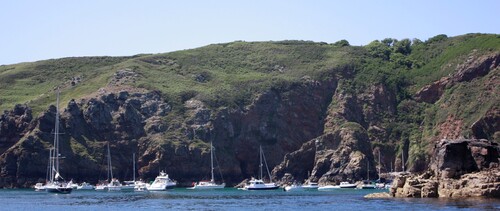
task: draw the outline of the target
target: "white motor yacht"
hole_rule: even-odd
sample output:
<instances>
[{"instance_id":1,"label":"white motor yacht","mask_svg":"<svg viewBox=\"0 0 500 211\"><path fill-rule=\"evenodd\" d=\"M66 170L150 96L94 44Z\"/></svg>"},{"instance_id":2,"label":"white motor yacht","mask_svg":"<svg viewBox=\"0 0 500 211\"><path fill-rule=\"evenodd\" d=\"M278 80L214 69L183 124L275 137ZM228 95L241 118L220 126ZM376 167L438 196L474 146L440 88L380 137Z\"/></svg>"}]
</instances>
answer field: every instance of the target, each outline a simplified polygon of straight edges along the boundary
<instances>
[{"instance_id":1,"label":"white motor yacht","mask_svg":"<svg viewBox=\"0 0 500 211\"><path fill-rule=\"evenodd\" d=\"M341 182L339 186L341 188L357 188L355 187L358 185L354 184L347 182Z\"/></svg>"},{"instance_id":2,"label":"white motor yacht","mask_svg":"<svg viewBox=\"0 0 500 211\"><path fill-rule=\"evenodd\" d=\"M152 191L165 191L165 190L174 188L176 186L176 182L170 179L168 175L164 172L162 171L159 176L157 176L153 183L148 187L147 186L147 190Z\"/></svg>"},{"instance_id":3,"label":"white motor yacht","mask_svg":"<svg viewBox=\"0 0 500 211\"><path fill-rule=\"evenodd\" d=\"M307 184L302 185L302 188L309 189L318 189L319 185L318 187L318 183L312 182L310 182Z\"/></svg>"}]
</instances>

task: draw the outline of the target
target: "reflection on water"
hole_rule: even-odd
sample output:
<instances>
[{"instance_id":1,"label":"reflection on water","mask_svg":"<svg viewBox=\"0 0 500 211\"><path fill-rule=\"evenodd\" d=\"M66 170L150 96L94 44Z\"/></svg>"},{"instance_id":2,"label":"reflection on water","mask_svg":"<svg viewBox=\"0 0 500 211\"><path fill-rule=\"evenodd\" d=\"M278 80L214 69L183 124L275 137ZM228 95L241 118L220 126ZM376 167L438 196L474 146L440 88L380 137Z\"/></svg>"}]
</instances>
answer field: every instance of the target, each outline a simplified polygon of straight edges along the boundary
<instances>
[{"instance_id":1,"label":"reflection on water","mask_svg":"<svg viewBox=\"0 0 500 211\"><path fill-rule=\"evenodd\" d=\"M65 195L50 194L31 190L0 190L0 198L1 210L38 210L99 209L123 210L148 209L173 209L184 210L188 209L203 210L253 210L257 209L272 210L278 209L283 210L330 210L334 209L345 210L431 210L442 209L451 210L467 208L472 209L500 209L500 199L492 199L471 198L463 199L366 199L362 196L379 190L339 190L323 192L318 191L284 192L280 190L270 191L244 191L231 188L208 191L188 190L179 188L170 191L158 192L107 192L85 191L75 191L71 194Z\"/></svg>"}]
</instances>

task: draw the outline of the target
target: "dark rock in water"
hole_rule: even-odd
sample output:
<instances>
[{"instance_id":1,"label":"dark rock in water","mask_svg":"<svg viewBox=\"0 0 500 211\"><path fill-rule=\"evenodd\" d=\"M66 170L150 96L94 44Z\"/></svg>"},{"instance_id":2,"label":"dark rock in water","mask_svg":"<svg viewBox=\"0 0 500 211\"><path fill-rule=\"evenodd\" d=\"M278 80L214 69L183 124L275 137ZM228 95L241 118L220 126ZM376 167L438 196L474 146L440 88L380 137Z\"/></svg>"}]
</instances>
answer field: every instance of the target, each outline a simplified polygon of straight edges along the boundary
<instances>
[{"instance_id":1,"label":"dark rock in water","mask_svg":"<svg viewBox=\"0 0 500 211\"><path fill-rule=\"evenodd\" d=\"M498 144L486 140L468 139L462 139L460 140L441 140L435 147L433 161L431 162L430 171L420 175L399 175L393 182L390 192L392 196L399 197L451 197L455 198L460 197L500 197L500 186L499 149Z\"/></svg>"}]
</instances>

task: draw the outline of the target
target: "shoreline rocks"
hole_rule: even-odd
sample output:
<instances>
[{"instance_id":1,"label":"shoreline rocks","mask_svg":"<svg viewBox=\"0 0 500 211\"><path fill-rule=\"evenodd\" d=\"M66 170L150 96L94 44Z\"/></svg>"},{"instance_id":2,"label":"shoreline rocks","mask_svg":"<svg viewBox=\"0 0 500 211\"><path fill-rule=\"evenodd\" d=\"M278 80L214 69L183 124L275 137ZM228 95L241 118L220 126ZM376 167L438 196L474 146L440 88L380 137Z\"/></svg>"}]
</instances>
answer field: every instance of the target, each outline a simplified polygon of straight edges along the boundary
<instances>
[{"instance_id":1,"label":"shoreline rocks","mask_svg":"<svg viewBox=\"0 0 500 211\"><path fill-rule=\"evenodd\" d=\"M500 198L500 177L499 158L498 154L499 150L498 144L485 140L471 139L449 140L443 139L435 146L434 153L434 158L431 162L429 170L419 175L401 175L396 177L390 190L390 194L394 197L433 198L439 197L444 198L481 197L489 197Z\"/></svg>"}]
</instances>

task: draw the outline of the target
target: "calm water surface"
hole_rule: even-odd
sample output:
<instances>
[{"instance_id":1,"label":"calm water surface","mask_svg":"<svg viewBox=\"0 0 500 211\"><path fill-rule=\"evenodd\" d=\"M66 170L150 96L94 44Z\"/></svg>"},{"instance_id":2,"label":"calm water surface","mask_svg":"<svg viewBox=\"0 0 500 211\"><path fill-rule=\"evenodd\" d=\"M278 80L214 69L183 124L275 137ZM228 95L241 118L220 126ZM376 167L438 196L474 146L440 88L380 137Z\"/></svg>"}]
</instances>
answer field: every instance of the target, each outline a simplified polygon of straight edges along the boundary
<instances>
[{"instance_id":1,"label":"calm water surface","mask_svg":"<svg viewBox=\"0 0 500 211\"><path fill-rule=\"evenodd\" d=\"M180 188L164 192L107 192L85 191L74 191L70 194L64 195L51 194L43 192L36 192L31 189L21 190L0 190L0 210L125 210L157 210L161 209L180 210L312 210L459 210L469 209L480 210L488 209L495 210L500 210L500 199L463 199L459 200L441 199L364 199L364 195L375 192L380 192L380 190L346 190L322 191L285 192L281 190L271 191L244 191L231 188L220 190L201 191L184 189Z\"/></svg>"}]
</instances>

